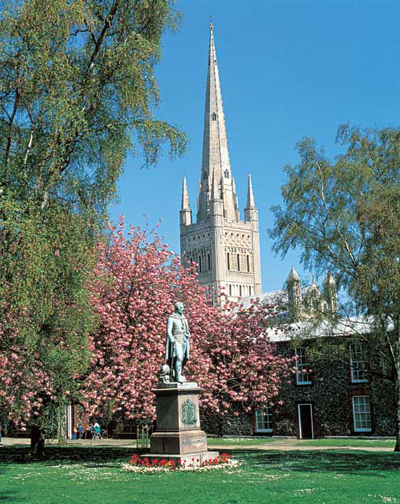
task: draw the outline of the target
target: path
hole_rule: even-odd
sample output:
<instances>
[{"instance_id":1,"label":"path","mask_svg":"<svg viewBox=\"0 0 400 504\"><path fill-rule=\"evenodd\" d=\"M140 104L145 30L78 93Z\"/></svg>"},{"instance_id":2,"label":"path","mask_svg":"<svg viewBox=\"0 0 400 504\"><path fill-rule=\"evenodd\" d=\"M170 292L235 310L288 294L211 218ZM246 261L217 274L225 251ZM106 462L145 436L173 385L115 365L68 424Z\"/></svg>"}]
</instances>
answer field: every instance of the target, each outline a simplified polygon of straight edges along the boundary
<instances>
[{"instance_id":1,"label":"path","mask_svg":"<svg viewBox=\"0 0 400 504\"><path fill-rule=\"evenodd\" d=\"M335 450L346 450L372 452L393 452L393 447L348 446L320 446L304 444L308 441L302 441L294 438L280 439L257 444L240 444L240 442L229 443L225 442L218 443L218 440L214 438L212 443L209 448L221 451L228 450L236 450L293 451L312 451ZM136 449L136 441L131 439L126 440L114 439L103 439L101 440L72 440L67 442L67 446L92 446L130 448ZM21 445L25 446L30 444L30 440L26 438L15 438L3 437L3 442L0 446L0 451L2 446L16 446ZM57 440L48 440L45 445L57 445Z\"/></svg>"}]
</instances>

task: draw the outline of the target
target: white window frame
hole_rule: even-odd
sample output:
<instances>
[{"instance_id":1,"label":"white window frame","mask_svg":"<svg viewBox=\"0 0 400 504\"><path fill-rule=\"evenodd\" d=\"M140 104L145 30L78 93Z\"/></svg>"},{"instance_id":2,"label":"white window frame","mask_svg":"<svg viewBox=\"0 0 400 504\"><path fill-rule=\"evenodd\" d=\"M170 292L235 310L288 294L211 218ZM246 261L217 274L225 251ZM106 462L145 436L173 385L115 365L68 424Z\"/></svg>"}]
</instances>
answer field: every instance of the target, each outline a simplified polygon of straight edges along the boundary
<instances>
[{"instance_id":1,"label":"white window frame","mask_svg":"<svg viewBox=\"0 0 400 504\"><path fill-rule=\"evenodd\" d=\"M371 432L372 430L372 426L371 409L370 400L369 396L363 395L361 396L353 396L352 398L353 412L353 416L354 432ZM356 413L358 414L362 414L369 415L369 423L370 427L357 427L356 417ZM355 403L355 399L361 399L359 398L367 399L368 401L368 411L356 411ZM364 405L366 404L364 401Z\"/></svg>"},{"instance_id":2,"label":"white window frame","mask_svg":"<svg viewBox=\"0 0 400 504\"><path fill-rule=\"evenodd\" d=\"M308 371L304 371L301 369L309 367L306 357L306 352L305 348L297 348L296 351L296 385L310 385L313 383L310 379L309 373ZM307 378L305 381L303 378L305 374Z\"/></svg>"},{"instance_id":3,"label":"white window frame","mask_svg":"<svg viewBox=\"0 0 400 504\"><path fill-rule=\"evenodd\" d=\"M302 427L301 416L301 406L309 406L310 410L311 420L311 428L312 438L310 439L315 439L314 435L314 431L313 420L314 422L313 413L313 407L312 403L300 403L297 405L298 413L299 429L299 433L300 439L303 439Z\"/></svg>"},{"instance_id":4,"label":"white window frame","mask_svg":"<svg viewBox=\"0 0 400 504\"><path fill-rule=\"evenodd\" d=\"M271 407L267 405L264 409L260 410L256 410L255 415L255 430L256 432L265 433L271 433L273 432L272 423L272 414ZM266 422L264 422L268 425L272 426L268 428L260 428L259 425L259 416L263 416L266 417Z\"/></svg>"},{"instance_id":5,"label":"white window frame","mask_svg":"<svg viewBox=\"0 0 400 504\"><path fill-rule=\"evenodd\" d=\"M70 404L68 405L67 406L66 412L67 428L67 438L71 440L73 436L72 437L73 431L73 412L72 405Z\"/></svg>"},{"instance_id":6,"label":"white window frame","mask_svg":"<svg viewBox=\"0 0 400 504\"><path fill-rule=\"evenodd\" d=\"M361 343L352 343L349 347L350 355L351 383L367 383L366 372L366 353L365 346ZM358 378L356 377L361 375L361 374L365 376L364 378ZM363 357L362 359L358 359L359 355Z\"/></svg>"}]
</instances>

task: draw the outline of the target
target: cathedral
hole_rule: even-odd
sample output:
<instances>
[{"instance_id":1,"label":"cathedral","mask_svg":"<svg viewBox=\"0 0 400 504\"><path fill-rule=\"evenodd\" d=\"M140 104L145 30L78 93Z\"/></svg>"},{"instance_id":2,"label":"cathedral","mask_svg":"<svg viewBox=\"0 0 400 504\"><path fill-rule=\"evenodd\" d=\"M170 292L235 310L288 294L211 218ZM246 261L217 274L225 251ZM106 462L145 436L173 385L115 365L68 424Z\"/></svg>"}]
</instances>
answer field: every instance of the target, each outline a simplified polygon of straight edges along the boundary
<instances>
[{"instance_id":1,"label":"cathedral","mask_svg":"<svg viewBox=\"0 0 400 504\"><path fill-rule=\"evenodd\" d=\"M235 184L230 163L223 105L212 25L210 25L210 33L205 108L201 177L199 185L196 220L193 220L189 202L186 179L183 180L182 201L180 213L180 232L181 254L185 261L197 263L200 283L217 292L222 291L231 300L237 300L243 297L261 294L261 276L258 211L255 205L251 176L248 176L247 203L244 212L244 220L241 220Z\"/></svg>"}]
</instances>

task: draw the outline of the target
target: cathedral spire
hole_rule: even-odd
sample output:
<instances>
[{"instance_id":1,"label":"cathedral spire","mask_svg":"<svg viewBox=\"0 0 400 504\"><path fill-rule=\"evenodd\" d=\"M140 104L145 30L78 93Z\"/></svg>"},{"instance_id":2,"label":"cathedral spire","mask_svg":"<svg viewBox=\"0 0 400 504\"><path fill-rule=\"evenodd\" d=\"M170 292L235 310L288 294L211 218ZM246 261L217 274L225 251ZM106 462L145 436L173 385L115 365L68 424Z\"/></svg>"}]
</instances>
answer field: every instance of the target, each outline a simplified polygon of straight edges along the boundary
<instances>
[{"instance_id":1,"label":"cathedral spire","mask_svg":"<svg viewBox=\"0 0 400 504\"><path fill-rule=\"evenodd\" d=\"M236 300L246 295L261 295L261 274L258 211L255 206L251 179L249 179L247 206L244 212L244 220L241 221L235 184L230 164L226 129L214 40L214 28L210 23L208 61L208 70L206 86L202 163L197 202L197 222L192 222L186 183L184 178L182 193L182 206L180 212L180 233L182 263L193 261L198 264L198 278L200 283L215 293L225 292L229 300ZM223 298L216 294L212 299L213 303L220 304L225 302Z\"/></svg>"},{"instance_id":2,"label":"cathedral spire","mask_svg":"<svg viewBox=\"0 0 400 504\"><path fill-rule=\"evenodd\" d=\"M229 155L222 98L214 39L214 32L213 25L210 23L210 32L208 62L208 71L206 89L206 98L204 120L204 126L201 183L197 220L202 221L206 219L209 211L209 202L211 198L211 190L214 177L214 173L221 191L224 190L222 195L224 202L224 214L228 220L237 221L237 215L235 208L236 195L232 183L232 176ZM224 188L221 187L221 182L222 176L224 179Z\"/></svg>"},{"instance_id":3,"label":"cathedral spire","mask_svg":"<svg viewBox=\"0 0 400 504\"><path fill-rule=\"evenodd\" d=\"M188 192L187 188L186 177L183 178L182 195L181 210L190 210L189 199Z\"/></svg>"}]
</instances>

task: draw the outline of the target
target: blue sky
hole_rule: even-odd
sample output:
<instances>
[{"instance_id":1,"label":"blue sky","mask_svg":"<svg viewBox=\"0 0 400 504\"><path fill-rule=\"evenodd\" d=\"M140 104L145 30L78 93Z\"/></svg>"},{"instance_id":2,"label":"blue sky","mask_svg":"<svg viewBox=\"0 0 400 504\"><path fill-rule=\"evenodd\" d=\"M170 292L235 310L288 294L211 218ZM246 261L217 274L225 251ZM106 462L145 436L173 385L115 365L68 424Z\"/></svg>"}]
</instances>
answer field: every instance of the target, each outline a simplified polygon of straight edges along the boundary
<instances>
[{"instance_id":1,"label":"blue sky","mask_svg":"<svg viewBox=\"0 0 400 504\"><path fill-rule=\"evenodd\" d=\"M166 151L155 168L141 169L141 156L128 158L119 185L120 202L112 206L110 213L112 220L124 213L127 223L142 226L147 219L151 227L161 218L160 231L175 252L179 252L179 211L183 176L187 177L191 207L195 215L198 182L200 174L210 14L213 19L214 33L224 106L230 155L242 216L246 200L247 173L251 173L260 222L263 292L281 288L292 265L303 275L310 278L312 274L303 271L299 261L300 251L290 252L283 261L273 253L267 231L273 224L273 215L269 207L281 203L280 188L285 181L283 166L299 161L294 146L303 136L313 136L331 157L339 152L335 139L337 127L348 122L352 125L371 127L398 126L400 105L400 2L393 0L188 0L177 3L184 16L179 34L167 34L163 40L163 62L156 68L162 102L155 115L181 127L188 134L190 141L189 151L183 158L170 162Z\"/></svg>"}]
</instances>

